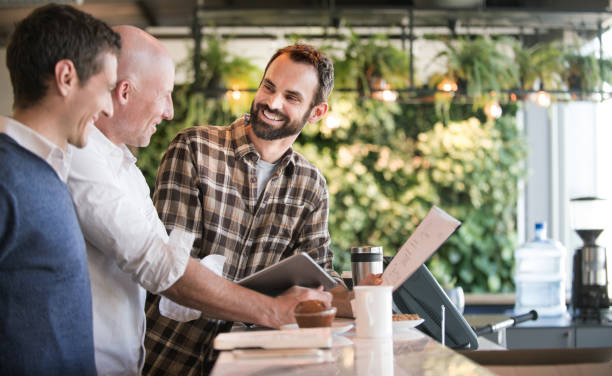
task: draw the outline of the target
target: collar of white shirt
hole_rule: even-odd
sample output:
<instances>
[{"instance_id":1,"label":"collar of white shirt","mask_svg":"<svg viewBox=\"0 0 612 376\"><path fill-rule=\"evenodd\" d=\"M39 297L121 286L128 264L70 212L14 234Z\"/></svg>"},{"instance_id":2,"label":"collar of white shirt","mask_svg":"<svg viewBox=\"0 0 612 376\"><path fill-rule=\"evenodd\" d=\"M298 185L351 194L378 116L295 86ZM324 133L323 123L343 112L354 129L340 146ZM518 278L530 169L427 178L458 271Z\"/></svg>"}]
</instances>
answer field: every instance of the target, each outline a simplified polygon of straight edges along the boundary
<instances>
[{"instance_id":1,"label":"collar of white shirt","mask_svg":"<svg viewBox=\"0 0 612 376\"><path fill-rule=\"evenodd\" d=\"M88 143L94 144L102 153L102 155L106 155L111 163L111 167L118 173L122 168L126 169L130 166L135 164L137 160L136 158L125 144L117 145L108 139L97 127L90 125L88 140Z\"/></svg>"},{"instance_id":2,"label":"collar of white shirt","mask_svg":"<svg viewBox=\"0 0 612 376\"><path fill-rule=\"evenodd\" d=\"M72 153L69 147L66 152L29 127L11 118L0 116L0 133L4 133L13 139L22 147L38 156L49 164L54 170L62 181L66 182L68 177Z\"/></svg>"}]
</instances>

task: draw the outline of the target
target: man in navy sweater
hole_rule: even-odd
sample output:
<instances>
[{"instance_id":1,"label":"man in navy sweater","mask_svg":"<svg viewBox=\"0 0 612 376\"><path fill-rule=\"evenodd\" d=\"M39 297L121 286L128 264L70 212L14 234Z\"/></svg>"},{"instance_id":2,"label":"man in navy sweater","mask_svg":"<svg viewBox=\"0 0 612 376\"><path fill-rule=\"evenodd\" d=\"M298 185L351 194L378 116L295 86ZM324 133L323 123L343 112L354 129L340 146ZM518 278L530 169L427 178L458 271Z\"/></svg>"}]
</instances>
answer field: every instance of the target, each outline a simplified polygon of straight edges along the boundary
<instances>
[{"instance_id":1,"label":"man in navy sweater","mask_svg":"<svg viewBox=\"0 0 612 376\"><path fill-rule=\"evenodd\" d=\"M67 144L84 147L87 141L87 128L101 116L112 116L113 108L110 94L116 83L117 58L121 48L121 38L104 23L72 7L54 4L39 8L18 24L7 49L7 62L14 93L13 118L0 117L0 375L95 375L90 283L87 268L85 245L65 182L70 161Z\"/></svg>"}]
</instances>

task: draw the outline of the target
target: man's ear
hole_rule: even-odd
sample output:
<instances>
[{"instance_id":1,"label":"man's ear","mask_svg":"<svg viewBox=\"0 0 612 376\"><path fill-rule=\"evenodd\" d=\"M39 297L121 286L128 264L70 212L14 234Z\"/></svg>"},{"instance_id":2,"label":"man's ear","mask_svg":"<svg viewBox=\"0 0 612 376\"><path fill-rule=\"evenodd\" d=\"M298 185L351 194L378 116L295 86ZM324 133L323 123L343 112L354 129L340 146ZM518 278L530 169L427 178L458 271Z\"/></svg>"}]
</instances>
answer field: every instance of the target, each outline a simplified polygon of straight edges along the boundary
<instances>
[{"instance_id":1,"label":"man's ear","mask_svg":"<svg viewBox=\"0 0 612 376\"><path fill-rule=\"evenodd\" d=\"M72 60L64 59L57 62L55 66L54 75L54 81L61 96L66 97L73 90L79 85L79 81L78 74Z\"/></svg>"},{"instance_id":2,"label":"man's ear","mask_svg":"<svg viewBox=\"0 0 612 376\"><path fill-rule=\"evenodd\" d=\"M314 123L319 121L320 120L324 117L328 110L328 103L326 102L322 102L314 107L311 111L310 117L308 118L308 122L310 123Z\"/></svg>"},{"instance_id":3,"label":"man's ear","mask_svg":"<svg viewBox=\"0 0 612 376\"><path fill-rule=\"evenodd\" d=\"M118 103L122 105L123 105L127 104L128 100L129 100L132 93L132 85L130 81L126 79L122 80L117 83L115 91Z\"/></svg>"}]
</instances>

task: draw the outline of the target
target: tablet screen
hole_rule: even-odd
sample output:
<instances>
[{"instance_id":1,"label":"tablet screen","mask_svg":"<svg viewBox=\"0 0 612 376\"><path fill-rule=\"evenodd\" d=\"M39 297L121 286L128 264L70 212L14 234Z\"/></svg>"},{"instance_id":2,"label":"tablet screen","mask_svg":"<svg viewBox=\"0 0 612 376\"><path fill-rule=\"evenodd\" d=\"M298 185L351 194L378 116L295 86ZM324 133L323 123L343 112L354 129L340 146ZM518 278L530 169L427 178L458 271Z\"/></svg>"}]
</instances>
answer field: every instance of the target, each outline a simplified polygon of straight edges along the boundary
<instances>
[{"instance_id":1,"label":"tablet screen","mask_svg":"<svg viewBox=\"0 0 612 376\"><path fill-rule=\"evenodd\" d=\"M311 288L315 288L319 286L324 286L324 290L328 290L336 286L336 281L306 253L299 253L255 273L239 281L239 285L246 287L271 296L275 296L280 294L294 285Z\"/></svg>"}]
</instances>

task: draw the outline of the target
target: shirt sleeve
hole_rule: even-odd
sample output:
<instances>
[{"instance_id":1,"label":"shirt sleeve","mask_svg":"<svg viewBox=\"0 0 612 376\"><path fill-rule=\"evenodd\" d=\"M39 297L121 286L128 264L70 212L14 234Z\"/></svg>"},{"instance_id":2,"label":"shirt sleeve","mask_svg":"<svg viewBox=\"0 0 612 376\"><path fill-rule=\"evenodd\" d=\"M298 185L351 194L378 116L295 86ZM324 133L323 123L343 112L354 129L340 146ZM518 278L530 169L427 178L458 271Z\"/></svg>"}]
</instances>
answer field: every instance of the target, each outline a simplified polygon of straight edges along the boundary
<instances>
[{"instance_id":1,"label":"shirt sleeve","mask_svg":"<svg viewBox=\"0 0 612 376\"><path fill-rule=\"evenodd\" d=\"M299 238L296 252L306 252L325 270L338 282L343 285L343 281L333 267L333 253L330 248L331 240L328 228L329 202L328 193L326 185L323 182L323 186L320 192L318 205L306 219Z\"/></svg>"},{"instance_id":2,"label":"shirt sleeve","mask_svg":"<svg viewBox=\"0 0 612 376\"><path fill-rule=\"evenodd\" d=\"M192 256L198 257L198 251L201 247L202 241L202 206L198 186L197 151L194 151L186 133L180 133L170 144L162 159L157 173L155 190L153 200L160 218L168 231L180 230L195 234Z\"/></svg>"},{"instance_id":3,"label":"shirt sleeve","mask_svg":"<svg viewBox=\"0 0 612 376\"><path fill-rule=\"evenodd\" d=\"M74 150L72 163L68 183L82 230L89 247L93 246L114 260L122 271L131 274L134 280L150 292L159 293L170 287L184 274L189 258L189 252L194 236L188 233L176 233L168 237L150 199L138 197L140 191L137 186L124 186L116 177L113 168L104 155L89 147L80 150ZM143 178L141 183L146 185Z\"/></svg>"}]
</instances>

